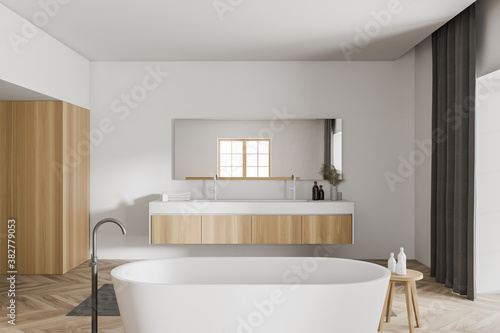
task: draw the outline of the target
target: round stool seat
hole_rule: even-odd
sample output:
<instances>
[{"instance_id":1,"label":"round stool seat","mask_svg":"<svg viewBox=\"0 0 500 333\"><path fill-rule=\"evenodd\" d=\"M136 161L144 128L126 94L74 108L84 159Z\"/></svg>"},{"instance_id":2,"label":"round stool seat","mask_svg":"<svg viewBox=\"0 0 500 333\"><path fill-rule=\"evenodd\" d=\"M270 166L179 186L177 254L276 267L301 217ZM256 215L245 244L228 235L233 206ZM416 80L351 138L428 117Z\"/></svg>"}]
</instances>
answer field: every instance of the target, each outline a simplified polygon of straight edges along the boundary
<instances>
[{"instance_id":1,"label":"round stool seat","mask_svg":"<svg viewBox=\"0 0 500 333\"><path fill-rule=\"evenodd\" d=\"M414 281L422 280L423 278L423 273L420 272L415 270L407 269L406 275L397 275L396 273L392 273L391 276L390 280L393 281L399 282Z\"/></svg>"}]
</instances>

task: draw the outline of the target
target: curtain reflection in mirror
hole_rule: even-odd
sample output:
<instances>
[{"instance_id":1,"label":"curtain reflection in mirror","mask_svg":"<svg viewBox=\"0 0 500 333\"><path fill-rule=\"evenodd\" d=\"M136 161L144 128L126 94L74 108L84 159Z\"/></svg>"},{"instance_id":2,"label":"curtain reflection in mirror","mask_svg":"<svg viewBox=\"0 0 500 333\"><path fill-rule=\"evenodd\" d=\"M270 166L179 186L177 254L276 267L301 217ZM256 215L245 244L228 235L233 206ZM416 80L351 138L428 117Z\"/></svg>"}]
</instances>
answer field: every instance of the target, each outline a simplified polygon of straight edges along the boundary
<instances>
[{"instance_id":1,"label":"curtain reflection in mirror","mask_svg":"<svg viewBox=\"0 0 500 333\"><path fill-rule=\"evenodd\" d=\"M324 124L324 164L333 164L339 173L342 173L342 119L325 119Z\"/></svg>"}]
</instances>

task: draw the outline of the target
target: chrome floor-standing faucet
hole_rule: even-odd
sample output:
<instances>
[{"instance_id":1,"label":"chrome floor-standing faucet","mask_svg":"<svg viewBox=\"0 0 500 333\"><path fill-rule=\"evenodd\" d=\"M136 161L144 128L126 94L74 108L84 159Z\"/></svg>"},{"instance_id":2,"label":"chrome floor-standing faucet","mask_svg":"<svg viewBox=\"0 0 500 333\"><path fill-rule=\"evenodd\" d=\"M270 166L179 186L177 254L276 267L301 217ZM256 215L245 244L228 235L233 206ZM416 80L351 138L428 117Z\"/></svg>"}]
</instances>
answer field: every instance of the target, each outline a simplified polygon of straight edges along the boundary
<instances>
[{"instance_id":1,"label":"chrome floor-standing faucet","mask_svg":"<svg viewBox=\"0 0 500 333\"><path fill-rule=\"evenodd\" d=\"M121 229L123 234L126 235L126 228L119 220L111 218L105 218L98 222L95 226L93 230L92 247L91 260L89 265L92 269L92 329L92 333L98 333L98 269L97 246L97 232L100 226L107 222L111 222L117 224Z\"/></svg>"}]
</instances>

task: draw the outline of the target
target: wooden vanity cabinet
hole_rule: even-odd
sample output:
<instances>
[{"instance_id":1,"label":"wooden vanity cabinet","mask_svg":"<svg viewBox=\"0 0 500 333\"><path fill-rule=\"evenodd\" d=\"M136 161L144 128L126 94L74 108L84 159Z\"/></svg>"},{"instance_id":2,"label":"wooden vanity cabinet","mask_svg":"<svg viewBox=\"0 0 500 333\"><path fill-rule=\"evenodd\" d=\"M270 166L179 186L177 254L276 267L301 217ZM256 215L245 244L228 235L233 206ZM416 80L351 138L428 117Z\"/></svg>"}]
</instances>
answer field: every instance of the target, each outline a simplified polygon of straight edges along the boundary
<instances>
[{"instance_id":1,"label":"wooden vanity cabinet","mask_svg":"<svg viewBox=\"0 0 500 333\"><path fill-rule=\"evenodd\" d=\"M248 215L202 215L202 244L252 244L252 217Z\"/></svg>"},{"instance_id":2,"label":"wooden vanity cabinet","mask_svg":"<svg viewBox=\"0 0 500 333\"><path fill-rule=\"evenodd\" d=\"M352 244L352 215L319 215L315 216L302 216L302 244Z\"/></svg>"},{"instance_id":3,"label":"wooden vanity cabinet","mask_svg":"<svg viewBox=\"0 0 500 333\"><path fill-rule=\"evenodd\" d=\"M260 216L252 216L252 244L301 244L301 223L302 217L299 215L279 216L275 215L262 215Z\"/></svg>"},{"instance_id":4,"label":"wooden vanity cabinet","mask_svg":"<svg viewBox=\"0 0 500 333\"><path fill-rule=\"evenodd\" d=\"M201 244L202 237L201 216L199 215L155 215L151 217L151 244Z\"/></svg>"},{"instance_id":5,"label":"wooden vanity cabinet","mask_svg":"<svg viewBox=\"0 0 500 333\"><path fill-rule=\"evenodd\" d=\"M352 214L346 215L151 215L151 244L157 244L352 244Z\"/></svg>"}]
</instances>

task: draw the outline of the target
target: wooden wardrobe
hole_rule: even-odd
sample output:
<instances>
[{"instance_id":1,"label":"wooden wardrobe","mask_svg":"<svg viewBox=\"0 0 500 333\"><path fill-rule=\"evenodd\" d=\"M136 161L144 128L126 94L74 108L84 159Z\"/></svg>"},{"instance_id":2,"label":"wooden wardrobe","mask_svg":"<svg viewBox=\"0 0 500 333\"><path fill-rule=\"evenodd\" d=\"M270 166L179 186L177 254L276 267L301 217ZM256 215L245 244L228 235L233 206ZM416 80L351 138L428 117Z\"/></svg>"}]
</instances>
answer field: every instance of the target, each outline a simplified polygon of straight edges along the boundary
<instances>
[{"instance_id":1,"label":"wooden wardrobe","mask_svg":"<svg viewBox=\"0 0 500 333\"><path fill-rule=\"evenodd\" d=\"M88 137L89 129L89 110L84 109L62 101L12 101L0 103L0 275L13 270L7 266L7 224L9 219L16 219L15 247L17 274L63 274L80 264L89 258L89 163L90 145Z\"/></svg>"}]
</instances>

